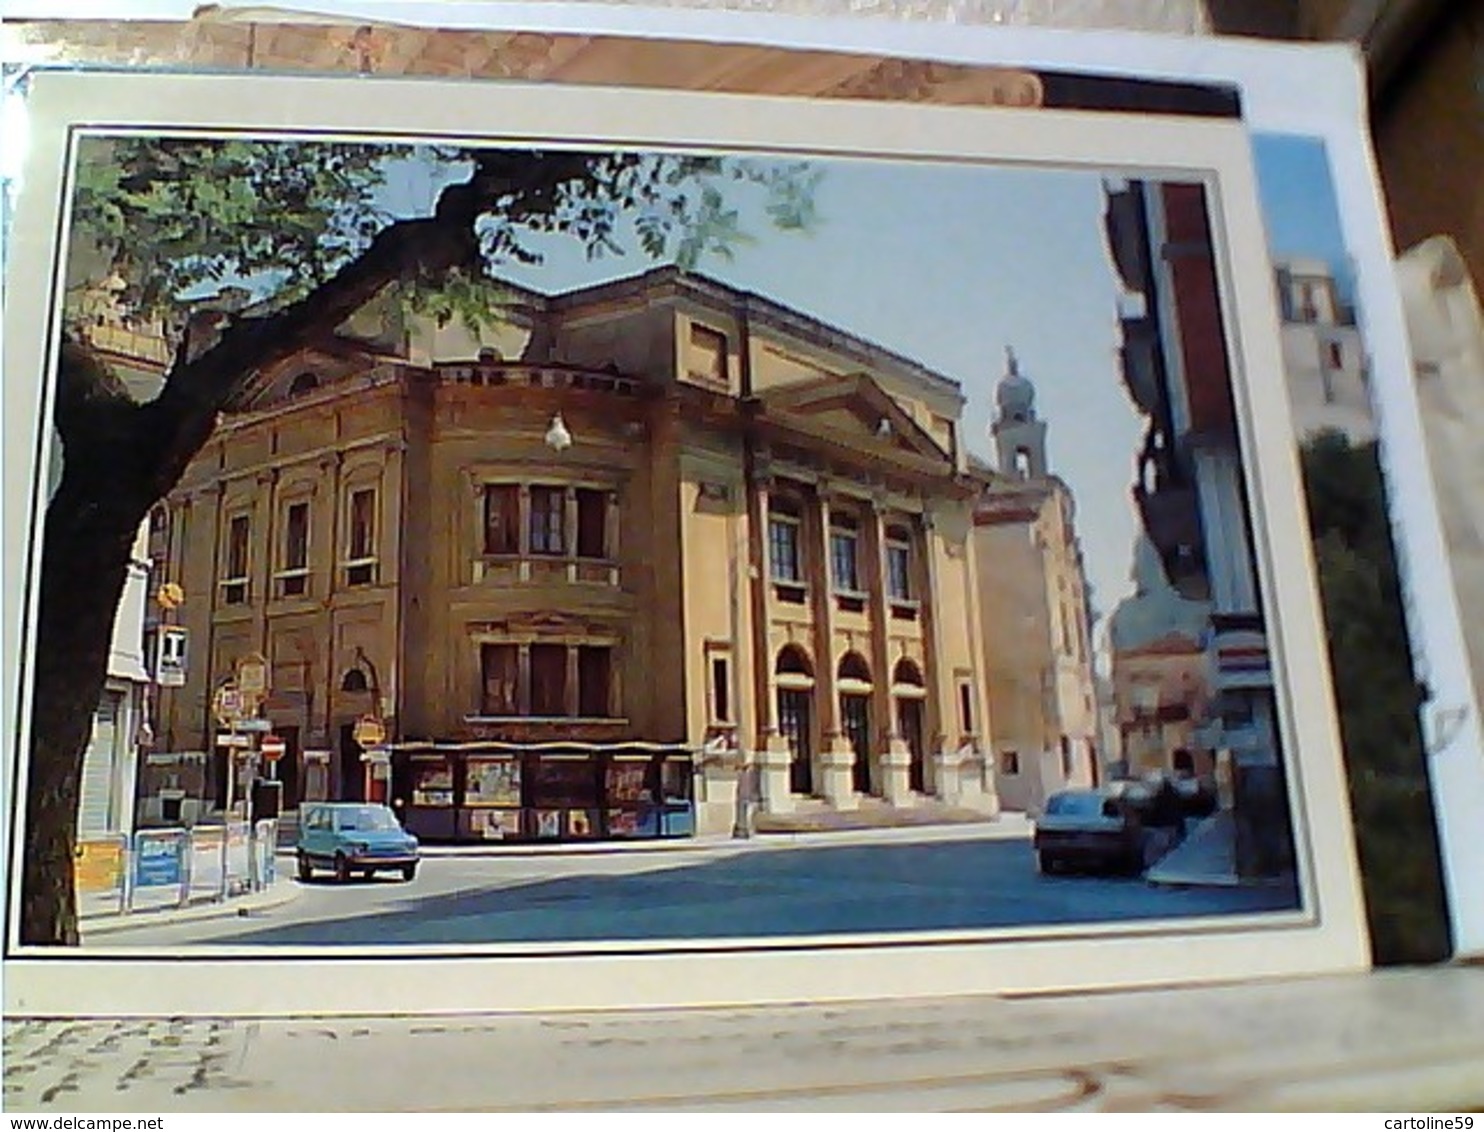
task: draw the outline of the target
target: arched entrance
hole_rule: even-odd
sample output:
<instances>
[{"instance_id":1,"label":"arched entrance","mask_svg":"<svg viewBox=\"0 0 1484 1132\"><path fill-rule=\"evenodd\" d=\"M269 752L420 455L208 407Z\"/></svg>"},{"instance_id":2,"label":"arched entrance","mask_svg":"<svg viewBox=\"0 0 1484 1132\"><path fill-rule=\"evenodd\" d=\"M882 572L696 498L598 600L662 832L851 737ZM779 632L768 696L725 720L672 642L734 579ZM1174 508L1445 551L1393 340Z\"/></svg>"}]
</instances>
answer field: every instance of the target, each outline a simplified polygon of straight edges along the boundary
<instances>
[{"instance_id":1,"label":"arched entrance","mask_svg":"<svg viewBox=\"0 0 1484 1132\"><path fill-rule=\"evenodd\" d=\"M927 791L924 734L924 707L926 692L922 671L914 661L904 657L897 662L893 672L892 693L896 711L897 730L910 752L909 773L909 789L923 794Z\"/></svg>"},{"instance_id":2,"label":"arched entrance","mask_svg":"<svg viewBox=\"0 0 1484 1132\"><path fill-rule=\"evenodd\" d=\"M780 650L775 665L779 730L790 744L790 791L795 794L809 795L814 792L813 772L814 724L812 705L815 682L812 663L803 649L796 645L789 645Z\"/></svg>"},{"instance_id":3,"label":"arched entrance","mask_svg":"<svg viewBox=\"0 0 1484 1132\"><path fill-rule=\"evenodd\" d=\"M841 727L854 752L852 767L852 788L859 793L872 793L871 740L872 736L871 699L873 685L868 664L859 653L849 652L841 659L837 673L837 685L840 703Z\"/></svg>"}]
</instances>

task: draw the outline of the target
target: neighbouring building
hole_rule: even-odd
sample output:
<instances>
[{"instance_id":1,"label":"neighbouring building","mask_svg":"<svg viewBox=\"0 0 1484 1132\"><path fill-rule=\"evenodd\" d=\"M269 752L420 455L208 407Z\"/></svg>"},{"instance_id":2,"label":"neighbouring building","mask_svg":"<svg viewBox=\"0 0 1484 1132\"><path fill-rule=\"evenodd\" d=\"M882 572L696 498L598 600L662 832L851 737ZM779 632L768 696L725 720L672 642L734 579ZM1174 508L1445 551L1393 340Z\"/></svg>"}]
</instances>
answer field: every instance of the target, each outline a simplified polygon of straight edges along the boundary
<instances>
[{"instance_id":1,"label":"neighbouring building","mask_svg":"<svg viewBox=\"0 0 1484 1132\"><path fill-rule=\"evenodd\" d=\"M1047 423L1036 415L1034 386L1010 352L1006 372L996 388L996 415L989 429L997 454L998 471L982 470L984 484L974 510L974 536L990 725L989 742L1001 806L1014 810L1038 810L1052 792L1071 786L1090 786L1099 779L1098 716L1091 649L1088 592L1072 494L1066 483L1049 472L1046 447Z\"/></svg>"},{"instance_id":2,"label":"neighbouring building","mask_svg":"<svg viewBox=\"0 0 1484 1132\"><path fill-rule=\"evenodd\" d=\"M1144 528L1168 582L1180 596L1210 604L1209 627L1201 638L1210 671L1212 702L1204 746L1227 754L1234 784L1237 868L1245 875L1282 875L1294 867L1283 756L1279 743L1274 680L1250 536L1235 406L1205 189L1201 184L1133 181L1108 184L1105 220L1109 250L1125 290L1121 303L1123 377L1129 396L1148 422L1132 493Z\"/></svg>"},{"instance_id":3,"label":"neighbouring building","mask_svg":"<svg viewBox=\"0 0 1484 1132\"><path fill-rule=\"evenodd\" d=\"M148 743L147 697L150 680L144 649L144 625L150 578L147 554L147 526L141 526L133 546L113 628L104 688L94 714L91 734L84 756L79 795L77 836L79 841L130 836L134 828L135 796L140 747Z\"/></svg>"},{"instance_id":4,"label":"neighbouring building","mask_svg":"<svg viewBox=\"0 0 1484 1132\"><path fill-rule=\"evenodd\" d=\"M150 609L151 563L148 556L148 523L142 525L133 544L112 632L105 685L94 718L80 782L78 840L130 835L135 827L135 807L140 758L152 741L149 707L151 678L146 625ZM168 357L159 328L136 326L125 318L116 301L121 282L115 281L86 289L76 312L78 330L101 359L109 364L133 395L145 400L157 393Z\"/></svg>"},{"instance_id":5,"label":"neighbouring building","mask_svg":"<svg viewBox=\"0 0 1484 1132\"><path fill-rule=\"evenodd\" d=\"M1118 769L1121 776L1140 777L1154 771L1192 770L1203 775L1213 770L1213 756L1205 730L1211 703L1209 659L1204 643L1210 624L1209 604L1181 597L1166 580L1156 551L1145 535L1136 542L1132 577L1136 591L1118 604L1108 624L1111 664L1112 718L1118 730L1120 754ZM1187 767L1176 767L1182 751L1190 757Z\"/></svg>"},{"instance_id":6,"label":"neighbouring building","mask_svg":"<svg viewBox=\"0 0 1484 1132\"><path fill-rule=\"evenodd\" d=\"M959 434L964 398L957 384L909 359L773 302L670 267L554 296L514 288L480 331L407 318L383 299L309 349L260 376L240 412L228 417L173 491L154 541L167 575L189 595L177 614L193 645L184 687L160 690L167 750L211 749L211 695L246 654L266 657L270 678L263 713L288 750L276 769L290 806L306 799L387 799L415 832L434 838L575 838L731 831L739 813L738 783L755 782L758 810L776 821L816 812L943 805L994 813L973 538L976 492ZM214 752L211 783L221 794L227 753Z\"/></svg>"},{"instance_id":7,"label":"neighbouring building","mask_svg":"<svg viewBox=\"0 0 1484 1132\"><path fill-rule=\"evenodd\" d=\"M1354 444L1375 440L1376 426L1371 403L1364 346L1352 309L1341 300L1334 274L1323 260L1295 259L1281 260L1276 266L1276 284L1280 303L1282 350L1295 431L1301 439L1324 430L1342 431Z\"/></svg>"}]
</instances>

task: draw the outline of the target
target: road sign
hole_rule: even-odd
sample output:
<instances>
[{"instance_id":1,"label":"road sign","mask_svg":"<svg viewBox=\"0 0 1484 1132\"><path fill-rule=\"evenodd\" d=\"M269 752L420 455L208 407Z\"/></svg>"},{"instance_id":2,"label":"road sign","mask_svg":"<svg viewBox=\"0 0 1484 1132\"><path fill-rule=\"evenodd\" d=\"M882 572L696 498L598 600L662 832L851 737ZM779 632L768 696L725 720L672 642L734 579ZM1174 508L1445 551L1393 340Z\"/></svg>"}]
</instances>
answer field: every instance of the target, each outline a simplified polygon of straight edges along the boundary
<instances>
[{"instance_id":1,"label":"road sign","mask_svg":"<svg viewBox=\"0 0 1484 1132\"><path fill-rule=\"evenodd\" d=\"M239 689L245 694L257 697L263 697L268 689L268 665L266 659L260 654L254 653L240 659L236 666L236 682Z\"/></svg>"},{"instance_id":2,"label":"road sign","mask_svg":"<svg viewBox=\"0 0 1484 1132\"><path fill-rule=\"evenodd\" d=\"M244 732L267 733L272 732L272 720L257 718L247 718L237 721L236 729Z\"/></svg>"},{"instance_id":3,"label":"road sign","mask_svg":"<svg viewBox=\"0 0 1484 1132\"><path fill-rule=\"evenodd\" d=\"M266 734L260 742L259 749L261 755L270 762L275 762L285 755L287 748L285 740L275 734Z\"/></svg>"},{"instance_id":4,"label":"road sign","mask_svg":"<svg viewBox=\"0 0 1484 1132\"><path fill-rule=\"evenodd\" d=\"M233 682L229 681L218 688L213 698L213 713L220 723L230 726L242 716L242 701L240 692Z\"/></svg>"},{"instance_id":5,"label":"road sign","mask_svg":"<svg viewBox=\"0 0 1484 1132\"><path fill-rule=\"evenodd\" d=\"M363 748L380 747L385 741L386 734L384 725L377 717L369 715L363 715L356 722L353 733L354 740Z\"/></svg>"},{"instance_id":6,"label":"road sign","mask_svg":"<svg viewBox=\"0 0 1484 1132\"><path fill-rule=\"evenodd\" d=\"M180 626L162 626L157 639L156 680L159 685L166 687L181 687L186 683L186 660L189 635L187 628Z\"/></svg>"},{"instance_id":7,"label":"road sign","mask_svg":"<svg viewBox=\"0 0 1484 1132\"><path fill-rule=\"evenodd\" d=\"M217 733L216 738L216 746L221 747L240 749L247 749L251 747L252 740L249 735L236 733Z\"/></svg>"},{"instance_id":8,"label":"road sign","mask_svg":"<svg viewBox=\"0 0 1484 1132\"><path fill-rule=\"evenodd\" d=\"M178 608L185 601L185 594L183 588L176 582L165 582L159 588L156 595L157 602L163 609L170 610Z\"/></svg>"}]
</instances>

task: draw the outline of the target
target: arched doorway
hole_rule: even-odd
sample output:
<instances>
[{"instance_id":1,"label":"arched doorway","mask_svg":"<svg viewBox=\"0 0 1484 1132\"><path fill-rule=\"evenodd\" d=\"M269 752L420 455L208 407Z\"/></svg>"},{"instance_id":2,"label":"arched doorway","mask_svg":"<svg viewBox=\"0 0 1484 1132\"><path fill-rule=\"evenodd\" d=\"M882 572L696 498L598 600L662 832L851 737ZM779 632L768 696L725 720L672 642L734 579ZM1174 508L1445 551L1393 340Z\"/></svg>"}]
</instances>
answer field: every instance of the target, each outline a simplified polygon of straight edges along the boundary
<instances>
[{"instance_id":1,"label":"arched doorway","mask_svg":"<svg viewBox=\"0 0 1484 1132\"><path fill-rule=\"evenodd\" d=\"M815 681L812 663L803 649L796 645L789 645L780 650L775 665L779 730L790 744L790 789L793 794L811 795L814 791L813 775L814 725L812 706Z\"/></svg>"},{"instance_id":2,"label":"arched doorway","mask_svg":"<svg viewBox=\"0 0 1484 1132\"><path fill-rule=\"evenodd\" d=\"M924 708L926 689L921 670L913 660L904 657L897 662L893 672L892 694L896 709L897 731L910 751L909 774L909 788L919 794L927 791L924 734Z\"/></svg>"},{"instance_id":3,"label":"arched doorway","mask_svg":"<svg viewBox=\"0 0 1484 1132\"><path fill-rule=\"evenodd\" d=\"M854 752L852 767L852 787L858 793L872 793L872 771L870 754L872 733L871 698L873 687L869 666L860 654L851 651L841 658L837 673L837 681L842 729Z\"/></svg>"}]
</instances>

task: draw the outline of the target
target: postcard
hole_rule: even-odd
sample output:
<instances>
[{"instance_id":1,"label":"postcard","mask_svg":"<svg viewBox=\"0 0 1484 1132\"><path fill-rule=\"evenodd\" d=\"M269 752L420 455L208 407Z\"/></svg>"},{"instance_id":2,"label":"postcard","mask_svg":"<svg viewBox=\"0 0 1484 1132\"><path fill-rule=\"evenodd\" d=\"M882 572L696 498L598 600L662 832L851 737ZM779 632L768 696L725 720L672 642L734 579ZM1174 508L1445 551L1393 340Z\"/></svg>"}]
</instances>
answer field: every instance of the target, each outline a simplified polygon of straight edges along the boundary
<instances>
[{"instance_id":1,"label":"postcard","mask_svg":"<svg viewBox=\"0 0 1484 1132\"><path fill-rule=\"evenodd\" d=\"M1002 106L955 108L533 86L181 76L37 75L34 152L17 218L5 365L36 453L25 475L27 602L16 762L6 998L17 1012L265 1010L264 995L312 1011L512 1009L1061 989L1358 969L1368 941L1295 431L1365 429L1369 408L1340 265L1270 259L1251 139L1234 90L1206 83L1165 90L1030 70L1007 78ZM1313 405L1289 397L1300 351ZM235 899L242 916L178 915Z\"/></svg>"}]
</instances>

